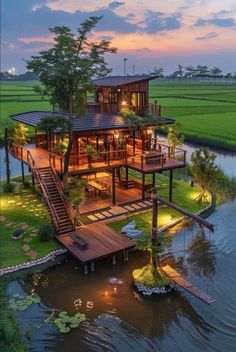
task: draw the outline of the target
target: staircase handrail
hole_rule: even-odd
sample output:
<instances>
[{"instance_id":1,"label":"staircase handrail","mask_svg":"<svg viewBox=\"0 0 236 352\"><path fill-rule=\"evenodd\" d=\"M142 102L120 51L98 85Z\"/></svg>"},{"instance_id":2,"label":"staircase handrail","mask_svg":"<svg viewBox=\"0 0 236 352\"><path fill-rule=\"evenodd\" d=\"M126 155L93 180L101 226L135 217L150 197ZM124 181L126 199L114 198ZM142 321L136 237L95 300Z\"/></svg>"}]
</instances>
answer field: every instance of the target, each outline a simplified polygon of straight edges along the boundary
<instances>
[{"instance_id":1,"label":"staircase handrail","mask_svg":"<svg viewBox=\"0 0 236 352\"><path fill-rule=\"evenodd\" d=\"M68 201L65 196L64 191L61 180L58 175L54 167L54 166L51 165L52 173L52 175L54 179L56 187L61 197L68 214L73 224L74 222L74 215L68 202Z\"/></svg>"},{"instance_id":2,"label":"staircase handrail","mask_svg":"<svg viewBox=\"0 0 236 352\"><path fill-rule=\"evenodd\" d=\"M27 159L29 166L31 169L33 174L36 178L42 190L42 192L46 201L47 204L53 216L53 220L54 226L55 226L57 231L59 230L59 225L58 227L59 220L55 210L50 201L50 197L46 188L42 180L39 170L35 164L35 162L29 150L27 150ZM56 217L56 222L55 220Z\"/></svg>"}]
</instances>

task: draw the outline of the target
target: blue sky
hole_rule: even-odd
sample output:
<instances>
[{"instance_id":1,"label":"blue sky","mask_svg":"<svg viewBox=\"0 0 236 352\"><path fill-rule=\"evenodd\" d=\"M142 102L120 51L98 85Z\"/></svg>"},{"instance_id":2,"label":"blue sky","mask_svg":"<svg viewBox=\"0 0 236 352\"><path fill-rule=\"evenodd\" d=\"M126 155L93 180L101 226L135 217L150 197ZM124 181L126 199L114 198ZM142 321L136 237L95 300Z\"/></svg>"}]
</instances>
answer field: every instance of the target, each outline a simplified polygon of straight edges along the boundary
<instances>
[{"instance_id":1,"label":"blue sky","mask_svg":"<svg viewBox=\"0 0 236 352\"><path fill-rule=\"evenodd\" d=\"M57 25L66 25L75 30L81 21L92 15L102 15L103 17L96 29L92 34L91 39L96 40L103 38L111 40L112 46L118 47L118 53L107 58L108 62L113 69L114 74L121 74L123 70L123 58L128 57L128 72L132 73L134 64L136 73L146 72L154 67L163 66L166 73L173 72L178 64L189 65L206 64L210 66L219 65L226 72L236 72L236 0L167 0L163 2L155 0L143 1L136 1L132 0L121 2L106 0L101 1L93 0L88 1L72 0L1 0L1 33L2 51L1 70L6 70L11 67L16 67L16 73L25 72L25 64L24 60L51 46L53 39L48 28Z\"/></svg>"}]
</instances>

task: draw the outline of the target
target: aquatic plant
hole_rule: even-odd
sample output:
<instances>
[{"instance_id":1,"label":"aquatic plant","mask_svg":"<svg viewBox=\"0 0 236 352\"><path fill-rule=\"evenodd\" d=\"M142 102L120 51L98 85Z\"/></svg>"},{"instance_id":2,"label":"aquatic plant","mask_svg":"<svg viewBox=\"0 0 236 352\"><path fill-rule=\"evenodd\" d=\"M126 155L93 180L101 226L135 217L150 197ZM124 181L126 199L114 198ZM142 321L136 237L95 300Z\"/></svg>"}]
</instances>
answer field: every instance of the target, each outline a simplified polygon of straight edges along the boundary
<instances>
[{"instance_id":1,"label":"aquatic plant","mask_svg":"<svg viewBox=\"0 0 236 352\"><path fill-rule=\"evenodd\" d=\"M80 323L86 320L86 318L85 314L77 312L74 316L69 316L67 312L65 311L61 311L58 315L53 321L56 326L57 326L61 333L69 333L71 329L76 328L78 327Z\"/></svg>"},{"instance_id":2,"label":"aquatic plant","mask_svg":"<svg viewBox=\"0 0 236 352\"><path fill-rule=\"evenodd\" d=\"M35 295L32 295L22 296L19 294L14 294L12 299L9 300L9 308L13 310L23 311L27 309L28 307L34 303L40 303L41 301L40 297Z\"/></svg>"}]
</instances>

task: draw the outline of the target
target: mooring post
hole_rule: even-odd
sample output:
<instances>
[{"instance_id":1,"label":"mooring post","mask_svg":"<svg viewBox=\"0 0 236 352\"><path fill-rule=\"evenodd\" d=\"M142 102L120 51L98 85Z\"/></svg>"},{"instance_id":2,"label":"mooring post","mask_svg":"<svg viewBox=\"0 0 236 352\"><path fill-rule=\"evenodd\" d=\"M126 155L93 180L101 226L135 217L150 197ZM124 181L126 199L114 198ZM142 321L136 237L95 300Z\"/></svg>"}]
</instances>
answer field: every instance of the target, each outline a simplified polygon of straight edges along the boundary
<instances>
[{"instance_id":1,"label":"mooring post","mask_svg":"<svg viewBox=\"0 0 236 352\"><path fill-rule=\"evenodd\" d=\"M115 253L112 257L112 265L115 265L116 263L116 255Z\"/></svg>"},{"instance_id":2,"label":"mooring post","mask_svg":"<svg viewBox=\"0 0 236 352\"><path fill-rule=\"evenodd\" d=\"M83 267L84 269L84 274L87 275L88 273L88 265L86 262Z\"/></svg>"},{"instance_id":3,"label":"mooring post","mask_svg":"<svg viewBox=\"0 0 236 352\"><path fill-rule=\"evenodd\" d=\"M91 272L94 272L95 270L95 263L93 261L90 263L91 265L90 264Z\"/></svg>"}]
</instances>

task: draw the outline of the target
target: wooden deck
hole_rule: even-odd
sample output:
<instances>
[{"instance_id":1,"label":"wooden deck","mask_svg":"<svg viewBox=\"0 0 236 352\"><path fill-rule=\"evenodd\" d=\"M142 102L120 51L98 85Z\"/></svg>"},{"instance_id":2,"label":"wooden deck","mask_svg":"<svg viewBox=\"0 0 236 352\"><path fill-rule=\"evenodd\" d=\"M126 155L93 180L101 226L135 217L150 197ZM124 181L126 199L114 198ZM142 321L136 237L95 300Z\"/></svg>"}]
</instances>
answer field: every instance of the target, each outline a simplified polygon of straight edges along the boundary
<instances>
[{"instance_id":1,"label":"wooden deck","mask_svg":"<svg viewBox=\"0 0 236 352\"><path fill-rule=\"evenodd\" d=\"M216 302L216 300L190 283L189 281L184 278L176 271L168 265L162 267L162 269L167 276L174 282L179 286L184 289L197 298L201 300L205 303L208 304L212 304Z\"/></svg>"},{"instance_id":2,"label":"wooden deck","mask_svg":"<svg viewBox=\"0 0 236 352\"><path fill-rule=\"evenodd\" d=\"M100 259L134 247L135 243L123 235L117 233L112 229L105 224L100 222L101 223L92 224L85 226L87 227L77 229L76 231L77 235L89 244L86 248L82 248L77 245L70 236L70 233L63 235L57 237L58 241L65 246L72 255L83 264L96 261Z\"/></svg>"},{"instance_id":3,"label":"wooden deck","mask_svg":"<svg viewBox=\"0 0 236 352\"><path fill-rule=\"evenodd\" d=\"M89 172L93 172L105 170L126 165L131 168L146 173L158 172L163 170L167 170L184 167L186 166L186 162L176 159L169 158L171 159L166 158L164 163L157 162L150 164L145 163L147 162L141 162L140 156L135 157L127 157L127 164L124 159L110 160L109 165L107 162L97 161L92 163L91 167L87 163L78 165L70 163L69 168L69 174L73 175L80 174L85 174ZM15 148L13 154L14 156L28 164L27 151L31 153L37 167L38 168L49 167L47 166L53 165L56 170L60 173L62 173L64 168L62 157L58 156L50 159L50 152L44 149L30 145L32 146L27 146Z\"/></svg>"}]
</instances>

